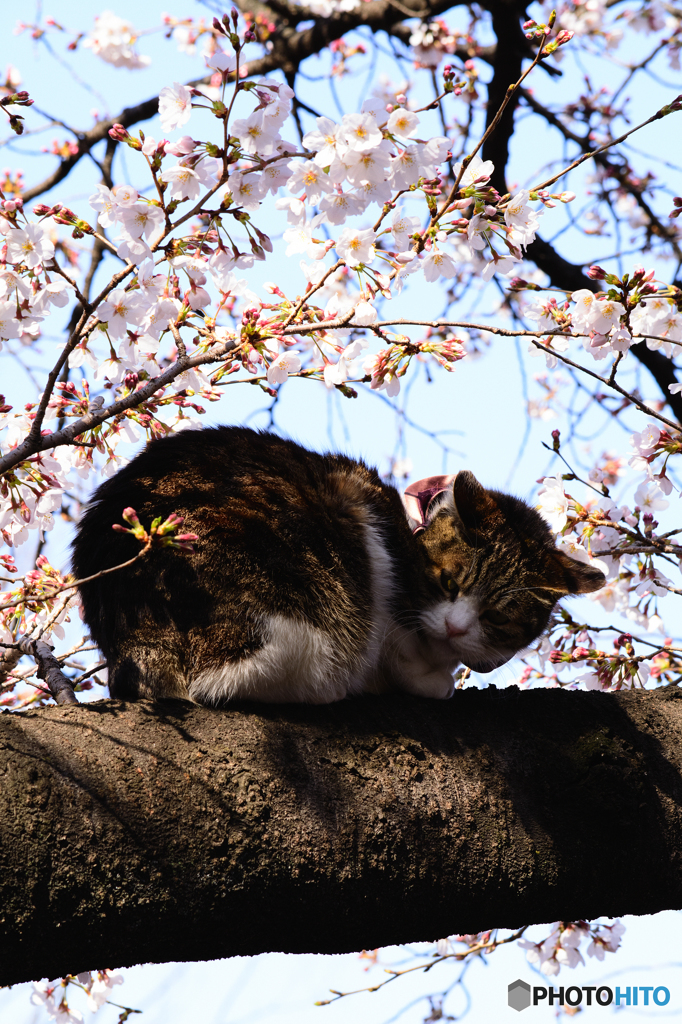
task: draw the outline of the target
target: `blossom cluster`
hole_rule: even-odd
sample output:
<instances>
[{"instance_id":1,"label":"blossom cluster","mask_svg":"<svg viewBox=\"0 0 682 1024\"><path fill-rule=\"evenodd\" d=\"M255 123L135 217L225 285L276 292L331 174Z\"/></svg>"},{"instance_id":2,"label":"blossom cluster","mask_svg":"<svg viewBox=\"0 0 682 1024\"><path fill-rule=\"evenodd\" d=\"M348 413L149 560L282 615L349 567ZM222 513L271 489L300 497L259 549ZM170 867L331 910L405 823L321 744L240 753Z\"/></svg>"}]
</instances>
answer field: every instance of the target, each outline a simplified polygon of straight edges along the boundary
<instances>
[{"instance_id":1,"label":"blossom cluster","mask_svg":"<svg viewBox=\"0 0 682 1024\"><path fill-rule=\"evenodd\" d=\"M673 536L658 533L657 515L667 509L674 484L667 472L668 459L682 451L682 435L672 433L652 421L631 436L632 453L629 468L645 475L634 488L634 506L617 505L608 494L607 480L614 484L624 469L612 464L606 472L596 469L590 475L593 485L600 485L606 493L583 504L565 491L565 480L558 476L544 478L537 507L558 536L558 547L574 558L599 568L607 578L607 584L591 597L608 612L615 612L647 633L664 630L657 603L675 589L672 580L661 570L658 558L676 558L682 568L682 548ZM557 616L549 636L539 644L538 657L543 673L548 662L558 668L589 667L588 674L571 678L571 685L580 684L591 690L643 686L650 682L676 679L682 667L682 658L670 639L657 644L647 641L650 650L642 654L636 651L637 640L628 632L613 636L613 651L609 652L593 637L589 627L575 622L565 608ZM525 673L524 683L533 676L530 667ZM558 430L555 434L555 451L559 450Z\"/></svg>"},{"instance_id":2,"label":"blossom cluster","mask_svg":"<svg viewBox=\"0 0 682 1024\"><path fill-rule=\"evenodd\" d=\"M621 939L626 929L618 918L610 925L593 922L559 922L552 926L550 934L542 942L535 942L525 939L520 939L517 944L525 949L528 962L539 967L542 973L548 976L556 976L562 967L573 968L585 962L579 946L589 938L589 943L586 950L588 956L603 960L606 952L616 952L620 946Z\"/></svg>"},{"instance_id":3,"label":"blossom cluster","mask_svg":"<svg viewBox=\"0 0 682 1024\"><path fill-rule=\"evenodd\" d=\"M612 286L606 294L584 289L575 290L563 304L553 299L529 304L524 311L528 319L536 323L538 330L553 332L542 341L543 349L531 344L529 350L534 355L544 354L549 368L556 366L560 354L568 351L570 334L581 336L584 349L596 360L603 360L609 355L624 355L635 342L645 339L648 349L662 351L667 357L674 357L682 344L682 319L677 292L667 287L658 290L654 282L654 272L637 266L625 284L615 275L608 274L599 267L593 266L588 274L595 280L604 279ZM672 385L670 389L674 394L682 385Z\"/></svg>"},{"instance_id":4,"label":"blossom cluster","mask_svg":"<svg viewBox=\"0 0 682 1024\"><path fill-rule=\"evenodd\" d=\"M84 1018L82 1013L67 1003L66 992L68 987L84 990L87 1007L93 1013L98 1011L108 1000L113 988L123 983L123 976L119 973L108 970L102 971L84 972L75 976L70 976L59 982L50 983L43 981L34 983L31 1001L34 1005L42 1006L47 1013L48 1019L55 1020L57 1024L82 1024Z\"/></svg>"}]
</instances>

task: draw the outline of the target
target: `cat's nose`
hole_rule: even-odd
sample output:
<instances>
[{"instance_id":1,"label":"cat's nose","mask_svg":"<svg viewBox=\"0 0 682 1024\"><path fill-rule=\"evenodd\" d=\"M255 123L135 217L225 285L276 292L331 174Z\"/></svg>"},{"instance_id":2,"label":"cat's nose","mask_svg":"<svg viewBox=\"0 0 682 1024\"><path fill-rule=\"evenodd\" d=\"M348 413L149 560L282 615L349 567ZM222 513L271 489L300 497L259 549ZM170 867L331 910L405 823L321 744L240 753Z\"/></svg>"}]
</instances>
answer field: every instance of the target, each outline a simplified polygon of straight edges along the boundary
<instances>
[{"instance_id":1,"label":"cat's nose","mask_svg":"<svg viewBox=\"0 0 682 1024\"><path fill-rule=\"evenodd\" d=\"M467 632L467 628L460 628L451 624L452 623L446 622L446 631L449 638L452 638L463 635Z\"/></svg>"}]
</instances>

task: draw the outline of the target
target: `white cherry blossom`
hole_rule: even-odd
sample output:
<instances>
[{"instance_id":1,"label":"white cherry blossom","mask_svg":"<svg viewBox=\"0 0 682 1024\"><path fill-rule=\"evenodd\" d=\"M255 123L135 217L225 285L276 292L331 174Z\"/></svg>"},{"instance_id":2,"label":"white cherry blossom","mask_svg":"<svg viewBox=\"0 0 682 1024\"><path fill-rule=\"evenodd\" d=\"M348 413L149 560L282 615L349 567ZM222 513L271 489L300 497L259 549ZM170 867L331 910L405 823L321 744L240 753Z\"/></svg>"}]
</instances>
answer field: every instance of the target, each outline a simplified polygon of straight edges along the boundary
<instances>
[{"instance_id":1,"label":"white cherry blossom","mask_svg":"<svg viewBox=\"0 0 682 1024\"><path fill-rule=\"evenodd\" d=\"M160 300L147 309L147 311L139 326L140 326L143 332L158 340L161 333L168 328L169 321L175 321L180 308L180 304L178 300L168 298Z\"/></svg>"},{"instance_id":2,"label":"white cherry blossom","mask_svg":"<svg viewBox=\"0 0 682 1024\"><path fill-rule=\"evenodd\" d=\"M227 186L232 195L234 203L247 211L253 211L257 210L265 193L260 176L253 174L244 174L237 171L228 176Z\"/></svg>"},{"instance_id":3,"label":"white cherry blossom","mask_svg":"<svg viewBox=\"0 0 682 1024\"><path fill-rule=\"evenodd\" d=\"M164 87L161 91L159 97L159 114L163 130L168 133L187 123L191 115L191 92L187 87L179 83L175 82L172 87Z\"/></svg>"},{"instance_id":4,"label":"white cherry blossom","mask_svg":"<svg viewBox=\"0 0 682 1024\"><path fill-rule=\"evenodd\" d=\"M389 168L389 180L393 189L398 190L406 189L417 183L421 174L420 163L420 154L419 147L414 146L404 149L399 149L397 154L391 158Z\"/></svg>"},{"instance_id":5,"label":"white cherry blossom","mask_svg":"<svg viewBox=\"0 0 682 1024\"><path fill-rule=\"evenodd\" d=\"M508 276L514 272L516 264L522 262L514 256L500 256L495 254L492 259L486 264L481 273L482 278L487 281L491 279L494 273L498 273L504 276Z\"/></svg>"},{"instance_id":6,"label":"white cherry blossom","mask_svg":"<svg viewBox=\"0 0 682 1024\"><path fill-rule=\"evenodd\" d=\"M419 124L419 118L417 114L403 108L396 108L390 115L386 127L389 132L404 137L408 137L414 134Z\"/></svg>"},{"instance_id":7,"label":"white cherry blossom","mask_svg":"<svg viewBox=\"0 0 682 1024\"><path fill-rule=\"evenodd\" d=\"M172 199L182 200L198 198L201 193L202 186L197 173L191 168L180 163L162 172L159 176L160 180L169 183L169 194Z\"/></svg>"},{"instance_id":8,"label":"white cherry blossom","mask_svg":"<svg viewBox=\"0 0 682 1024\"><path fill-rule=\"evenodd\" d=\"M548 477L543 480L543 490L540 494L537 507L540 513L554 531L558 533L562 531L567 524L568 518L569 501L564 492L563 482L560 477Z\"/></svg>"},{"instance_id":9,"label":"white cherry blossom","mask_svg":"<svg viewBox=\"0 0 682 1024\"><path fill-rule=\"evenodd\" d=\"M320 202L319 207L324 214L327 221L331 224L335 225L344 223L348 217L363 212L366 206L365 200L353 192L339 192L335 191L324 196Z\"/></svg>"},{"instance_id":10,"label":"white cherry blossom","mask_svg":"<svg viewBox=\"0 0 682 1024\"><path fill-rule=\"evenodd\" d=\"M383 136L373 116L367 112L357 114L347 114L343 116L340 127L340 131L346 144L353 152L367 152L375 149L381 144Z\"/></svg>"},{"instance_id":11,"label":"white cherry blossom","mask_svg":"<svg viewBox=\"0 0 682 1024\"><path fill-rule=\"evenodd\" d=\"M147 203L137 203L121 211L120 218L126 232L137 239L144 235L151 240L155 236L159 237L165 224L164 212L158 207Z\"/></svg>"},{"instance_id":12,"label":"white cherry blossom","mask_svg":"<svg viewBox=\"0 0 682 1024\"><path fill-rule=\"evenodd\" d=\"M432 178L436 176L439 169L446 157L451 145L450 141L444 137L438 136L428 140L426 143L417 145L418 158L420 175L426 178Z\"/></svg>"},{"instance_id":13,"label":"white cherry blossom","mask_svg":"<svg viewBox=\"0 0 682 1024\"><path fill-rule=\"evenodd\" d=\"M110 11L105 11L96 17L94 30L87 35L82 44L84 48L91 49L96 56L116 67L125 67L131 70L141 69L150 65L151 57L137 53L134 48L138 36L131 23L119 17Z\"/></svg>"},{"instance_id":14,"label":"white cherry blossom","mask_svg":"<svg viewBox=\"0 0 682 1024\"><path fill-rule=\"evenodd\" d=\"M354 267L362 263L370 263L374 259L375 253L374 243L376 239L376 233L370 229L361 229L345 228L335 245L337 253L341 259L344 259L349 266Z\"/></svg>"},{"instance_id":15,"label":"white cherry blossom","mask_svg":"<svg viewBox=\"0 0 682 1024\"><path fill-rule=\"evenodd\" d=\"M345 155L344 162L347 168L346 176L352 185L360 185L366 181L373 182L383 182L386 178L389 162L389 152L377 147L373 149L361 150L351 150Z\"/></svg>"},{"instance_id":16,"label":"white cherry blossom","mask_svg":"<svg viewBox=\"0 0 682 1024\"><path fill-rule=\"evenodd\" d=\"M576 304L572 312L572 321L575 327L580 330L589 329L592 316L592 309L595 302L597 301L593 292L588 289L580 289L572 293L571 300Z\"/></svg>"},{"instance_id":17,"label":"white cherry blossom","mask_svg":"<svg viewBox=\"0 0 682 1024\"><path fill-rule=\"evenodd\" d=\"M375 203L382 205L390 200L392 196L392 190L390 184L386 181L363 181L353 190L353 194L363 210L371 203Z\"/></svg>"},{"instance_id":18,"label":"white cherry blossom","mask_svg":"<svg viewBox=\"0 0 682 1024\"><path fill-rule=\"evenodd\" d=\"M124 208L129 207L137 203L139 196L137 191L131 186L124 184L113 186L111 193L117 206Z\"/></svg>"},{"instance_id":19,"label":"white cherry blossom","mask_svg":"<svg viewBox=\"0 0 682 1024\"><path fill-rule=\"evenodd\" d=\"M100 320L107 323L108 332L112 338L119 339L125 336L127 323L138 324L142 321L148 305L143 296L136 292L128 292L123 289L114 289L109 294L107 299L98 307L97 314Z\"/></svg>"},{"instance_id":20,"label":"white cherry blossom","mask_svg":"<svg viewBox=\"0 0 682 1024\"><path fill-rule=\"evenodd\" d=\"M121 211L117 203L113 192L106 186L100 183L96 185L97 192L89 197L89 205L98 212L98 221L101 226L106 227L110 227L115 224Z\"/></svg>"},{"instance_id":21,"label":"white cherry blossom","mask_svg":"<svg viewBox=\"0 0 682 1024\"><path fill-rule=\"evenodd\" d=\"M620 325L620 318L625 312L624 306L620 303L609 300L596 300L591 307L588 323L591 329L602 334L608 334L612 327L616 327Z\"/></svg>"},{"instance_id":22,"label":"white cherry blossom","mask_svg":"<svg viewBox=\"0 0 682 1024\"><path fill-rule=\"evenodd\" d=\"M420 218L404 215L401 210L397 209L393 212L391 223L391 231L397 250L400 252L408 250L410 237L421 230L421 223Z\"/></svg>"},{"instance_id":23,"label":"white cherry blossom","mask_svg":"<svg viewBox=\"0 0 682 1024\"><path fill-rule=\"evenodd\" d=\"M332 192L333 185L329 177L320 166L311 161L302 162L298 161L288 164L292 173L287 182L287 187L290 192L296 194L304 191L309 202L317 203L323 194Z\"/></svg>"},{"instance_id":24,"label":"white cherry blossom","mask_svg":"<svg viewBox=\"0 0 682 1024\"><path fill-rule=\"evenodd\" d=\"M482 179L479 184L484 184L490 177L494 170L494 165L492 161L483 161L479 156L475 155L466 168L460 181L460 188L466 188L472 186L477 179ZM454 170L456 175L459 175L462 167L462 162L455 164Z\"/></svg>"},{"instance_id":25,"label":"white cherry blossom","mask_svg":"<svg viewBox=\"0 0 682 1024\"><path fill-rule=\"evenodd\" d=\"M137 238L131 235L123 235L123 240L119 242L117 251L119 256L124 259L130 260L131 263L138 265L147 260L153 257L151 248L143 238Z\"/></svg>"},{"instance_id":26,"label":"white cherry blossom","mask_svg":"<svg viewBox=\"0 0 682 1024\"><path fill-rule=\"evenodd\" d=\"M363 298L357 303L353 317L353 323L364 326L368 326L376 322L378 318L378 313L375 307L367 300Z\"/></svg>"},{"instance_id":27,"label":"white cherry blossom","mask_svg":"<svg viewBox=\"0 0 682 1024\"><path fill-rule=\"evenodd\" d=\"M316 117L317 130L307 132L303 137L303 145L305 149L310 150L316 153L315 162L322 167L329 166L339 151L345 152L347 146L342 140L342 135L339 125L327 117Z\"/></svg>"},{"instance_id":28,"label":"white cherry blossom","mask_svg":"<svg viewBox=\"0 0 682 1024\"><path fill-rule=\"evenodd\" d=\"M7 235L7 241L8 261L17 264L23 263L27 268L32 269L53 258L55 250L54 245L48 235L49 229L45 223L28 223L24 229L11 229Z\"/></svg>"},{"instance_id":29,"label":"white cherry blossom","mask_svg":"<svg viewBox=\"0 0 682 1024\"><path fill-rule=\"evenodd\" d=\"M267 379L270 384L281 384L285 382L290 374L295 374L300 371L302 364L299 352L293 351L286 351L277 357L270 365L267 371Z\"/></svg>"},{"instance_id":30,"label":"white cherry blossom","mask_svg":"<svg viewBox=\"0 0 682 1024\"><path fill-rule=\"evenodd\" d=\"M0 301L0 340L7 340L20 337L20 324L16 317L16 303Z\"/></svg>"},{"instance_id":31,"label":"white cherry blossom","mask_svg":"<svg viewBox=\"0 0 682 1024\"><path fill-rule=\"evenodd\" d=\"M425 279L429 282L438 280L440 277L451 278L456 275L456 266L451 256L447 253L434 247L430 251L426 253L422 260L422 264Z\"/></svg>"},{"instance_id":32,"label":"white cherry blossom","mask_svg":"<svg viewBox=\"0 0 682 1024\"><path fill-rule=\"evenodd\" d=\"M235 56L231 54L227 54L221 51L218 51L205 61L207 66L222 73L230 73L236 70L237 64Z\"/></svg>"},{"instance_id":33,"label":"white cherry blossom","mask_svg":"<svg viewBox=\"0 0 682 1024\"><path fill-rule=\"evenodd\" d=\"M262 111L256 111L244 119L236 119L230 127L230 133L238 138L241 146L244 151L251 154L257 154L264 157L272 155L279 137L276 126L265 124Z\"/></svg>"},{"instance_id":34,"label":"white cherry blossom","mask_svg":"<svg viewBox=\"0 0 682 1024\"><path fill-rule=\"evenodd\" d=\"M669 506L669 502L663 497L660 489L645 482L641 484L637 489L634 496L635 503L645 512L654 512L665 509Z\"/></svg>"}]
</instances>

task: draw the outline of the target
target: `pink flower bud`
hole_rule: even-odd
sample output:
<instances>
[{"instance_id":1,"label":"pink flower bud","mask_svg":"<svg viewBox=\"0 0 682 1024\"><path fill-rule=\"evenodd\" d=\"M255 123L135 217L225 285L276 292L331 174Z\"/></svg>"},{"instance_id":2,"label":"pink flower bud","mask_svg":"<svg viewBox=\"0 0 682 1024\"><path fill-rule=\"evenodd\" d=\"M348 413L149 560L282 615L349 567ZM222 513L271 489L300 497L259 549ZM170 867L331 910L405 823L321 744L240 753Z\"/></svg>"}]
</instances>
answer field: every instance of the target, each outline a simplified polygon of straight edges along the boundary
<instances>
[{"instance_id":1,"label":"pink flower bud","mask_svg":"<svg viewBox=\"0 0 682 1024\"><path fill-rule=\"evenodd\" d=\"M591 265L587 271L587 276L592 280L601 280L605 279L606 275L606 271L598 265Z\"/></svg>"},{"instance_id":2,"label":"pink flower bud","mask_svg":"<svg viewBox=\"0 0 682 1024\"><path fill-rule=\"evenodd\" d=\"M108 133L111 138L116 141L125 141L128 137L129 133L125 127L119 123L115 123L109 131Z\"/></svg>"},{"instance_id":3,"label":"pink flower bud","mask_svg":"<svg viewBox=\"0 0 682 1024\"><path fill-rule=\"evenodd\" d=\"M197 143L189 136L185 136L171 143L165 142L164 146L165 152L177 156L183 156L192 153L196 147Z\"/></svg>"}]
</instances>

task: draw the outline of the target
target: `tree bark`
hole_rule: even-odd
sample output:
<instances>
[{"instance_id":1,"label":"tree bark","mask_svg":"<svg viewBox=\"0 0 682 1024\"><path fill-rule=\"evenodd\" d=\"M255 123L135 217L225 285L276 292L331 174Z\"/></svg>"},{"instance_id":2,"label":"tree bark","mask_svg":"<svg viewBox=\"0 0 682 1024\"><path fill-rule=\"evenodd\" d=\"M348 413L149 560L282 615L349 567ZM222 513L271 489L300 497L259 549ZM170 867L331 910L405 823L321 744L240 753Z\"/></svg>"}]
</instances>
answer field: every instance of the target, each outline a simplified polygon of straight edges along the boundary
<instances>
[{"instance_id":1,"label":"tree bark","mask_svg":"<svg viewBox=\"0 0 682 1024\"><path fill-rule=\"evenodd\" d=\"M646 913L682 907L682 693L675 689L614 694L489 688L458 691L447 703L406 697L362 698L322 707L242 704L215 711L177 702L101 702L0 715L0 984L149 961L200 960L267 951L338 952L526 923Z\"/></svg>"}]
</instances>

